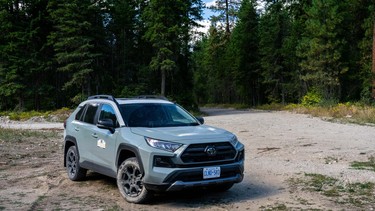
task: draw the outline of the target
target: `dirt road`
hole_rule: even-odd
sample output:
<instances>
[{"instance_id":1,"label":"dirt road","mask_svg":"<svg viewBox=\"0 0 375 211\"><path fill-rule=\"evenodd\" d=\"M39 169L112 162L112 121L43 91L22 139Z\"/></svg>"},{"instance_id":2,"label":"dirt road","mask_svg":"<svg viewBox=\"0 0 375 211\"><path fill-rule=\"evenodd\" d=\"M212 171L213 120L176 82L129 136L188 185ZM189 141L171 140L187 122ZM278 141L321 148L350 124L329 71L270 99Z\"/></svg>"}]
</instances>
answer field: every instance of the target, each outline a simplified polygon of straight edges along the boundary
<instances>
[{"instance_id":1,"label":"dirt road","mask_svg":"<svg viewBox=\"0 0 375 211\"><path fill-rule=\"evenodd\" d=\"M223 109L204 109L210 116L205 117L206 124L221 127L234 132L246 147L245 180L228 191L223 193L191 192L169 193L157 195L148 205L136 205L125 202L121 197L117 189L115 180L89 171L87 181L73 182L68 179L62 164L62 132L60 124L54 135L17 141L0 140L0 210L198 210L297 210L301 209L328 210L373 210L375 206L374 192L375 172L370 170L357 170L350 166L355 162L365 162L375 156L375 127L325 122L317 118L284 112L273 112L249 110L243 111Z\"/></svg>"}]
</instances>

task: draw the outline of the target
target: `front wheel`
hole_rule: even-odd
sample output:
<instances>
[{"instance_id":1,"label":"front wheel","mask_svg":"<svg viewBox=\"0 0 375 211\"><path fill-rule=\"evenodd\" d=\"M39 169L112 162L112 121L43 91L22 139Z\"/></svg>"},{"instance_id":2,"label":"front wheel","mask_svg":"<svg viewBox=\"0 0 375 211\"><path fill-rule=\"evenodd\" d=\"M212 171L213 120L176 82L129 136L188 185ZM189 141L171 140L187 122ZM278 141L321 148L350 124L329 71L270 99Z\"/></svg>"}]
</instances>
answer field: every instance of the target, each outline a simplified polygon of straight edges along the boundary
<instances>
[{"instance_id":1,"label":"front wheel","mask_svg":"<svg viewBox=\"0 0 375 211\"><path fill-rule=\"evenodd\" d=\"M73 181L78 181L84 179L86 175L87 170L83 168L80 167L79 162L79 155L76 146L71 146L68 150L66 154L66 168L69 179Z\"/></svg>"},{"instance_id":2,"label":"front wheel","mask_svg":"<svg viewBox=\"0 0 375 211\"><path fill-rule=\"evenodd\" d=\"M126 160L121 164L118 170L117 177L117 185L122 196L129 202L138 204L140 203L144 203L147 201L151 194L144 186L142 181L143 177L137 159L133 157Z\"/></svg>"}]
</instances>

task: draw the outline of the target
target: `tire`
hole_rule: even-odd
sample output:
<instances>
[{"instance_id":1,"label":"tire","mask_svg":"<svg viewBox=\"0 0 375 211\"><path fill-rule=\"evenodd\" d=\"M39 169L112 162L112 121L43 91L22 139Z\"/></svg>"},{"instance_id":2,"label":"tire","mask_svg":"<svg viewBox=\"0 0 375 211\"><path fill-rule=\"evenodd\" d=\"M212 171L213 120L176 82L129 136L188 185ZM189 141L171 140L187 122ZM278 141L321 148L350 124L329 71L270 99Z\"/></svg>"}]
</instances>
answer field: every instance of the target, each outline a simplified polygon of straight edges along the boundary
<instances>
[{"instance_id":1,"label":"tire","mask_svg":"<svg viewBox=\"0 0 375 211\"><path fill-rule=\"evenodd\" d=\"M83 168L80 167L79 162L79 155L76 146L71 146L68 150L66 154L66 168L68 176L70 180L75 181L83 180L86 176L86 174L87 170Z\"/></svg>"},{"instance_id":2,"label":"tire","mask_svg":"<svg viewBox=\"0 0 375 211\"><path fill-rule=\"evenodd\" d=\"M141 204L146 202L151 196L151 192L146 189L143 184L142 180L144 175L141 172L139 164L136 158L133 157L126 160L121 164L118 170L117 177L117 185L121 194L125 199L127 201L131 203Z\"/></svg>"}]
</instances>

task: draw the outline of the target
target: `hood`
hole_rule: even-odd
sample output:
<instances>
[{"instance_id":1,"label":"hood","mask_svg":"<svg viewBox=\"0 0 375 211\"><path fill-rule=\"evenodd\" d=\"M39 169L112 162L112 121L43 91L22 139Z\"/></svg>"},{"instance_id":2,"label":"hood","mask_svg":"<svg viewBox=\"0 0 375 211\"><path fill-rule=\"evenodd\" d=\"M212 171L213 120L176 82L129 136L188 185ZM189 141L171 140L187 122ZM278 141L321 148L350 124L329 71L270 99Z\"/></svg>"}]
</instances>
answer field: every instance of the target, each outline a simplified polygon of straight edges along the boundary
<instances>
[{"instance_id":1,"label":"hood","mask_svg":"<svg viewBox=\"0 0 375 211\"><path fill-rule=\"evenodd\" d=\"M150 128L138 127L131 128L131 131L136 134L139 135L156 139L168 141L180 141L189 140L201 142L205 140L210 141L208 140L223 141L229 141L233 136L233 134L225 130L205 125L200 125L198 126L171 127L154 128Z\"/></svg>"}]
</instances>

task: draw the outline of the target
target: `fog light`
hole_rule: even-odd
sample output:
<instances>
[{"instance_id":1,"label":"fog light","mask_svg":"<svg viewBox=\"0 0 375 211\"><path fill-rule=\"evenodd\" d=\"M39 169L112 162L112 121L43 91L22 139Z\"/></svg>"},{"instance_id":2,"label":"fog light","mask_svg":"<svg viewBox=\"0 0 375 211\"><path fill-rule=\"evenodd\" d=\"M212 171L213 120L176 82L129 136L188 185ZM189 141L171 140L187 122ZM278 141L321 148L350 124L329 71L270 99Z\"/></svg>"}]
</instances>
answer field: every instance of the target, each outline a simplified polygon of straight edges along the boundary
<instances>
[{"instance_id":1,"label":"fog light","mask_svg":"<svg viewBox=\"0 0 375 211\"><path fill-rule=\"evenodd\" d=\"M154 156L154 166L156 167L173 168L174 168L174 164L172 160L171 161L171 157L161 156Z\"/></svg>"}]
</instances>

